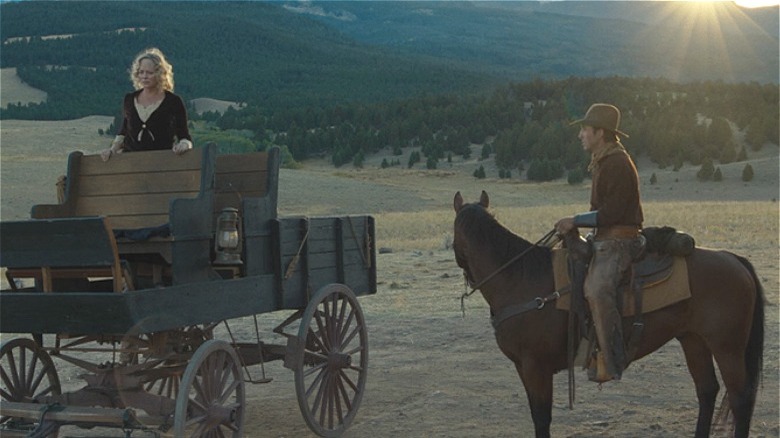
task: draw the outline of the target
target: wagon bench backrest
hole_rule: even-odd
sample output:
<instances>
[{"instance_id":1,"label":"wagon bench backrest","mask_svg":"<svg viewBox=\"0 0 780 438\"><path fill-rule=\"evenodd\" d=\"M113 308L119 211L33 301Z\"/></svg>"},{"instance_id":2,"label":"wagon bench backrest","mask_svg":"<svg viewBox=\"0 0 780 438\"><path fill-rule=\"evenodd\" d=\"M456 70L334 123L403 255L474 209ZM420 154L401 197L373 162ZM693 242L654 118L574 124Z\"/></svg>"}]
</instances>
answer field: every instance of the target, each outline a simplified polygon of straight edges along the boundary
<instances>
[{"instance_id":1,"label":"wagon bench backrest","mask_svg":"<svg viewBox=\"0 0 780 438\"><path fill-rule=\"evenodd\" d=\"M155 151L114 155L108 162L103 162L99 155L84 155L80 152L74 152L69 156L67 182L64 203L56 205L35 205L32 211L32 218L100 216L110 217L112 227L119 229L131 229L157 226L169 222L170 204L172 199L197 197L201 191L201 172L203 156L200 149L177 156L168 151Z\"/></svg>"}]
</instances>

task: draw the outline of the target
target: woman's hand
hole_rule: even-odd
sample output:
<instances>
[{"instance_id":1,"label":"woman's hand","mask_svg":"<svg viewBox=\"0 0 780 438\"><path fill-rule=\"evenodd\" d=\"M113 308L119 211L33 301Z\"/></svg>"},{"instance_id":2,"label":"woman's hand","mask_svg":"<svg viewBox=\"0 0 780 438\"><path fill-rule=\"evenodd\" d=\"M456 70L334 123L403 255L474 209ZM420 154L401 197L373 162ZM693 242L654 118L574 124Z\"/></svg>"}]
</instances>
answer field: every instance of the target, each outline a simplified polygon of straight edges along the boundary
<instances>
[{"instance_id":1,"label":"woman's hand","mask_svg":"<svg viewBox=\"0 0 780 438\"><path fill-rule=\"evenodd\" d=\"M101 157L104 162L108 161L112 155L116 153L120 153L123 151L124 135L117 135L112 142L109 148L101 152Z\"/></svg>"},{"instance_id":2,"label":"woman's hand","mask_svg":"<svg viewBox=\"0 0 780 438\"><path fill-rule=\"evenodd\" d=\"M193 148L192 144L189 140L185 139L179 141L173 145L172 150L175 154L180 155L186 152L191 149Z\"/></svg>"}]
</instances>

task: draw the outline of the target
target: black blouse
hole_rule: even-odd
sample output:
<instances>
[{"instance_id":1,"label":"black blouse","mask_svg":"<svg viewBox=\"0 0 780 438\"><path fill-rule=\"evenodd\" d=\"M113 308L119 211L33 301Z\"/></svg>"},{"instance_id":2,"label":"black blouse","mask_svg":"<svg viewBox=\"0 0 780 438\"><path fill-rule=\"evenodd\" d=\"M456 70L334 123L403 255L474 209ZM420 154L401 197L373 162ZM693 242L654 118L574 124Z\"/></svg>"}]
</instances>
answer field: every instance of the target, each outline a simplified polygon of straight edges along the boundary
<instances>
[{"instance_id":1,"label":"black blouse","mask_svg":"<svg viewBox=\"0 0 780 438\"><path fill-rule=\"evenodd\" d=\"M124 151L136 151L170 149L176 141L184 139L192 140L188 128L188 120L185 106L181 98L172 92L166 91L163 99L158 108L153 111L145 123L141 120L135 106L135 100L142 90L138 90L126 95L123 102L123 122L118 135L124 135Z\"/></svg>"}]
</instances>

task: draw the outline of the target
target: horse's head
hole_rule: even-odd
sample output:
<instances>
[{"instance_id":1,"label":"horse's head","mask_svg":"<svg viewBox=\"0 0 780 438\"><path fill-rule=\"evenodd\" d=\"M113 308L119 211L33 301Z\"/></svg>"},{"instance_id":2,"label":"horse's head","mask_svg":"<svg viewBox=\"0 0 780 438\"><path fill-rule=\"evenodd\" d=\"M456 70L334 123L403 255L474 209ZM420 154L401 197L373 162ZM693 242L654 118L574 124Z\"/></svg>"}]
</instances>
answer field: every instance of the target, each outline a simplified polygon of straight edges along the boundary
<instances>
[{"instance_id":1,"label":"horse's head","mask_svg":"<svg viewBox=\"0 0 780 438\"><path fill-rule=\"evenodd\" d=\"M453 239L453 249L455 254L456 262L463 271L469 284L474 284L475 282L470 270L467 256L468 252L468 242L466 238L464 220L457 220L462 217L464 213L470 209L487 209L489 202L488 194L483 190L481 194L479 202L473 204L465 203L460 192L456 193L454 198L453 205L456 215Z\"/></svg>"}]
</instances>

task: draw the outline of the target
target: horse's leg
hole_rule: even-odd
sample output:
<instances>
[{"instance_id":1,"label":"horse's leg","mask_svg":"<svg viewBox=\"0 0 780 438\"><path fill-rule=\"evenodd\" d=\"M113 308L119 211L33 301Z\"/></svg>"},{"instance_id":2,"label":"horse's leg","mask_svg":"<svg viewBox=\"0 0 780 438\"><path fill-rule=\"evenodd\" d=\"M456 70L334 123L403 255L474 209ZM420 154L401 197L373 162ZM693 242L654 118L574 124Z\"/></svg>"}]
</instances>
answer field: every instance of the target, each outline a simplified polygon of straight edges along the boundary
<instances>
[{"instance_id":1,"label":"horse's leg","mask_svg":"<svg viewBox=\"0 0 780 438\"><path fill-rule=\"evenodd\" d=\"M525 387L528 400L534 425L536 438L549 438L552 416L553 373L549 366L545 369L544 367L535 365L532 361L527 361L524 359L523 365L515 364L518 373Z\"/></svg>"},{"instance_id":2,"label":"horse's leg","mask_svg":"<svg viewBox=\"0 0 780 438\"><path fill-rule=\"evenodd\" d=\"M695 435L696 438L705 438L709 437L719 386L715 372L712 353L701 338L697 334L690 333L678 339L684 352L688 368L694 382L699 406L698 418Z\"/></svg>"},{"instance_id":3,"label":"horse's leg","mask_svg":"<svg viewBox=\"0 0 780 438\"><path fill-rule=\"evenodd\" d=\"M727 393L730 407L734 418L734 438L748 437L755 397L755 392L747 388L747 383L744 354L733 352L735 351L726 351L715 355Z\"/></svg>"}]
</instances>

